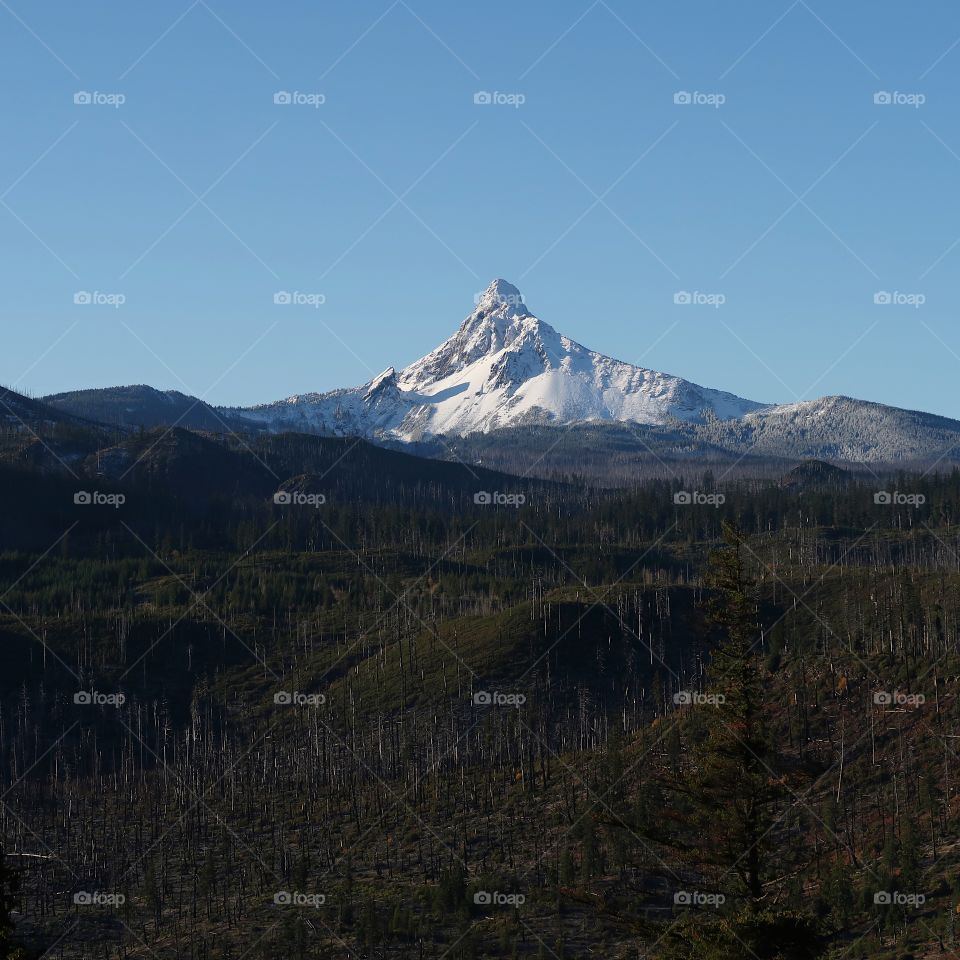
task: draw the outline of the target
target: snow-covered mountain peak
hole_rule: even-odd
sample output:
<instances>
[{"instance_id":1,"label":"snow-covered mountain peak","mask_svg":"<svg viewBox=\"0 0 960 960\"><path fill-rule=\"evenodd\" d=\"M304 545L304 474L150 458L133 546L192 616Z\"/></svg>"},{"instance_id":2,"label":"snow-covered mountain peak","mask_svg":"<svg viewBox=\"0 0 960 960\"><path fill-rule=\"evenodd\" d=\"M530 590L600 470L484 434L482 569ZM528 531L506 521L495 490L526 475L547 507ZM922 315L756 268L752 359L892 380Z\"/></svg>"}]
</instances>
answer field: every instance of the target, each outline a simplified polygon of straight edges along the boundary
<instances>
[{"instance_id":1,"label":"snow-covered mountain peak","mask_svg":"<svg viewBox=\"0 0 960 960\"><path fill-rule=\"evenodd\" d=\"M551 327L532 315L524 303L522 295L516 287L502 279L495 279L477 299L476 307L464 320L454 335L424 357L404 369L398 376L399 386L405 390L423 390L487 358L494 358L507 349L515 354L527 348L534 354L545 358L552 351L545 341L560 341L559 335Z\"/></svg>"},{"instance_id":2,"label":"snow-covered mountain peak","mask_svg":"<svg viewBox=\"0 0 960 960\"><path fill-rule=\"evenodd\" d=\"M529 314L519 289L505 280L499 278L492 281L486 289L477 299L477 308L475 314L481 312L487 314L494 313L511 316L525 316Z\"/></svg>"},{"instance_id":3,"label":"snow-covered mountain peak","mask_svg":"<svg viewBox=\"0 0 960 960\"><path fill-rule=\"evenodd\" d=\"M487 352L494 352L508 345L528 326L527 321L536 319L529 311L519 290L503 279L496 279L477 297L475 309L465 318L454 338L463 343L479 345L483 343Z\"/></svg>"},{"instance_id":4,"label":"snow-covered mountain peak","mask_svg":"<svg viewBox=\"0 0 960 960\"><path fill-rule=\"evenodd\" d=\"M391 367L358 388L302 396L237 413L270 425L274 429L304 429L410 441L439 434L458 435L526 424L612 421L661 424L674 420L702 422L706 414L721 420L740 417L764 405L599 354L562 335L530 312L516 286L498 277L476 299L474 308L452 335L431 352L398 371Z\"/></svg>"}]
</instances>

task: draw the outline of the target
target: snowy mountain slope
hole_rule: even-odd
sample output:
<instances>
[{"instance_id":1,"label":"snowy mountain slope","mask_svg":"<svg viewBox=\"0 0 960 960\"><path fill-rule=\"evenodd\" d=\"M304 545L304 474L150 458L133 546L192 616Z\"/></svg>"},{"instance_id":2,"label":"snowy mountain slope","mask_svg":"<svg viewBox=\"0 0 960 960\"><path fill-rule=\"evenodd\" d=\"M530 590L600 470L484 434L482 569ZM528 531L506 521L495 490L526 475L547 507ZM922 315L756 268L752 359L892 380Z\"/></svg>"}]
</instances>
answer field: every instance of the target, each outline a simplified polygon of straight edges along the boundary
<instances>
[{"instance_id":1,"label":"snowy mountain slope","mask_svg":"<svg viewBox=\"0 0 960 960\"><path fill-rule=\"evenodd\" d=\"M692 432L701 440L732 450L749 451L756 454L783 457L814 457L865 463L917 462L939 460L950 463L960 460L960 422L928 413L906 410L843 396L830 396L815 400L774 406L748 414L740 420L693 425Z\"/></svg>"},{"instance_id":2,"label":"snowy mountain slope","mask_svg":"<svg viewBox=\"0 0 960 960\"><path fill-rule=\"evenodd\" d=\"M837 396L754 411L743 418L696 423L677 421L664 425L600 422L569 427L546 425L506 428L460 438L409 445L424 455L455 459L525 476L581 476L609 486L632 483L643 477L688 477L697 470L710 469L719 477L780 476L799 460L833 461L857 470L859 476L875 478L892 470L948 470L960 463L960 421Z\"/></svg>"},{"instance_id":3,"label":"snowy mountain slope","mask_svg":"<svg viewBox=\"0 0 960 960\"><path fill-rule=\"evenodd\" d=\"M400 371L389 368L362 387L309 394L251 408L224 410L229 415L242 417L273 430L299 430L405 441L423 440L436 435L465 435L502 428L545 423L612 422L663 424L673 420L695 423L714 418L725 420L766 409L766 405L597 354L564 336L529 312L516 288L501 279L493 281L455 334L427 355Z\"/></svg>"}]
</instances>

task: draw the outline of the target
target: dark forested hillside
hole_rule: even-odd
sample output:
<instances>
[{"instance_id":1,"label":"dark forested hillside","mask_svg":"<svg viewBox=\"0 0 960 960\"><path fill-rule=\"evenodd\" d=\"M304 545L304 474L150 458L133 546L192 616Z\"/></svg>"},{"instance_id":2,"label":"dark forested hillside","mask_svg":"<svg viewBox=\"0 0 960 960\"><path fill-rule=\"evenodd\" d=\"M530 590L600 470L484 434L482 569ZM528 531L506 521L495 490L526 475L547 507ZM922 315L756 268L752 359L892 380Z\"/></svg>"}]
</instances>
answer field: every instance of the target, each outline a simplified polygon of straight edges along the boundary
<instances>
[{"instance_id":1,"label":"dark forested hillside","mask_svg":"<svg viewBox=\"0 0 960 960\"><path fill-rule=\"evenodd\" d=\"M216 432L227 431L239 425L200 399L174 390L161 391L146 385L131 385L120 387L81 390L49 395L41 399L45 404L57 410L71 413L87 419L128 428L149 428L168 426Z\"/></svg>"},{"instance_id":2,"label":"dark forested hillside","mask_svg":"<svg viewBox=\"0 0 960 960\"><path fill-rule=\"evenodd\" d=\"M960 880L956 738L960 736L960 474L869 477L817 462L753 481L700 470L613 490L521 479L470 464L425 460L348 439L284 435L238 439L171 429L125 432L39 420L4 435L0 468L0 814L14 939L25 956L128 958L355 957L932 957L955 952Z\"/></svg>"}]
</instances>

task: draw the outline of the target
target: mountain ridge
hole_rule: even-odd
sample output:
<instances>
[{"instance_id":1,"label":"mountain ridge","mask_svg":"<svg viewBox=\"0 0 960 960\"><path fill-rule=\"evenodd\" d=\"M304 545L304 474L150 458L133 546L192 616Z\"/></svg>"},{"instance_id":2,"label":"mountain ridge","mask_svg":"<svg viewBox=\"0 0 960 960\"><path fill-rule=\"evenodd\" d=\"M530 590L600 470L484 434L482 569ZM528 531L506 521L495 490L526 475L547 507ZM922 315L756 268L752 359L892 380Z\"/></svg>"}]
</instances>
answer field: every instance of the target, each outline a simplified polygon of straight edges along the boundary
<instances>
[{"instance_id":1,"label":"mountain ridge","mask_svg":"<svg viewBox=\"0 0 960 960\"><path fill-rule=\"evenodd\" d=\"M178 426L215 432L301 433L366 439L387 447L428 450L437 457L449 456L449 441L463 441L480 456L489 443L511 432L530 438L531 462L540 463L552 442L541 438L554 429L573 429L588 443L618 427L629 428L637 454L651 454L656 461L721 456L740 463L746 456L783 459L816 458L866 464L931 464L960 462L960 421L839 395L782 404L762 403L600 354L563 335L531 312L518 289L504 279L495 279L448 339L402 369L390 366L362 385L301 394L249 407L212 407L197 398L144 386L81 391L42 398L57 409L110 423Z\"/></svg>"}]
</instances>

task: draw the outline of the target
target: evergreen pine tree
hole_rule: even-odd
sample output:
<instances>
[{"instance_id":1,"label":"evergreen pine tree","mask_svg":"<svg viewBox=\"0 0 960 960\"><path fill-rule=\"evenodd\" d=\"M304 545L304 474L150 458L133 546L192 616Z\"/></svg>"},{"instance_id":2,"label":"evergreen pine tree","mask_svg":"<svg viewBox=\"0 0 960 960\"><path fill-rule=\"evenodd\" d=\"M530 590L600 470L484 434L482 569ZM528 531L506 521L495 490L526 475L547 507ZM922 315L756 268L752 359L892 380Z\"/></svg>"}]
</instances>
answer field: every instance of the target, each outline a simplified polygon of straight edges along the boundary
<instances>
[{"instance_id":1,"label":"evergreen pine tree","mask_svg":"<svg viewBox=\"0 0 960 960\"><path fill-rule=\"evenodd\" d=\"M710 659L708 693L714 697L694 709L714 711L702 737L692 743L688 765L689 774L682 786L688 805L687 830L697 842L688 844L700 865L711 867L717 890L726 897L726 910L711 919L696 911L669 930L663 941L663 956L687 960L732 960L746 956L811 960L823 951L811 917L767 905L767 885L783 866L775 828L779 811L790 796L775 744L771 736L764 670L755 646L759 636L756 585L748 575L743 536L732 524L723 524L724 547L710 554L708 581L714 595L709 605L709 622L723 634Z\"/></svg>"},{"instance_id":2,"label":"evergreen pine tree","mask_svg":"<svg viewBox=\"0 0 960 960\"><path fill-rule=\"evenodd\" d=\"M699 708L715 712L704 739L693 746L693 783L691 788L694 824L704 843L704 858L722 870L721 882L728 896L745 901L750 910L760 910L764 897L764 882L770 878L770 852L776 841L770 832L778 804L787 794L782 778L777 774L778 753L769 733L764 675L755 647L758 636L756 587L747 574L745 552L740 531L724 523L725 547L710 554L709 584L716 593L709 606L709 621L723 632L723 638L711 655L709 691L717 700Z\"/></svg>"}]
</instances>

